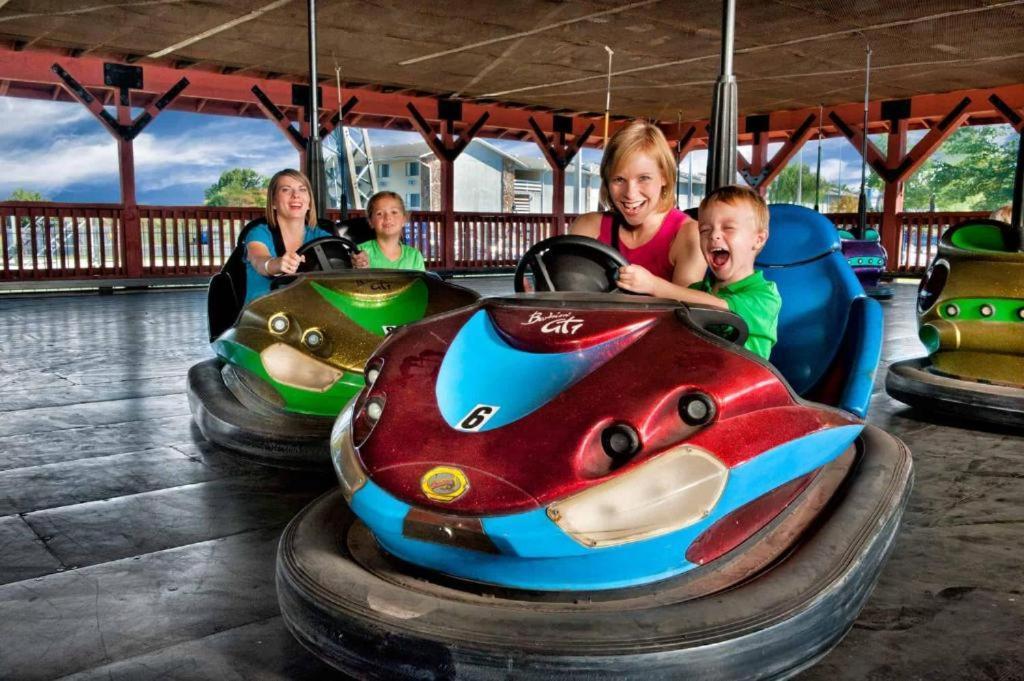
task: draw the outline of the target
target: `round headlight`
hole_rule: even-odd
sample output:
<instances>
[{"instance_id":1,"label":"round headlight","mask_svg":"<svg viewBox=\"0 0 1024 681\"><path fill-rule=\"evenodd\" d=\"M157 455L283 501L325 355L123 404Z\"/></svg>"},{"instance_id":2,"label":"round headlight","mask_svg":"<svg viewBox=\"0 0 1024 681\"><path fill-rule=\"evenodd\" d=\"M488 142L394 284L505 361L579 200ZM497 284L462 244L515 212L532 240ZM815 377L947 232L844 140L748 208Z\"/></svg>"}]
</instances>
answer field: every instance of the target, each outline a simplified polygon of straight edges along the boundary
<instances>
[{"instance_id":1,"label":"round headlight","mask_svg":"<svg viewBox=\"0 0 1024 681\"><path fill-rule=\"evenodd\" d=\"M680 416L684 422L691 426L701 426L710 422L715 417L716 409L714 402L707 394L697 392L684 395L680 398L678 408Z\"/></svg>"},{"instance_id":2,"label":"round headlight","mask_svg":"<svg viewBox=\"0 0 1024 681\"><path fill-rule=\"evenodd\" d=\"M374 383L378 377L380 372L378 368L371 368L367 370L365 377L365 381L368 385Z\"/></svg>"},{"instance_id":3,"label":"round headlight","mask_svg":"<svg viewBox=\"0 0 1024 681\"><path fill-rule=\"evenodd\" d=\"M980 308L980 314L984 317L991 317L994 313L994 309L992 305L988 304L983 304Z\"/></svg>"},{"instance_id":4,"label":"round headlight","mask_svg":"<svg viewBox=\"0 0 1024 681\"><path fill-rule=\"evenodd\" d=\"M290 322L286 314L278 312L269 318L268 323L268 327L270 332L276 335L284 334L290 327Z\"/></svg>"},{"instance_id":5,"label":"round headlight","mask_svg":"<svg viewBox=\"0 0 1024 681\"><path fill-rule=\"evenodd\" d=\"M383 402L377 398L372 398L366 403L365 412L366 418L372 423L376 423L381 417L383 410Z\"/></svg>"},{"instance_id":6,"label":"round headlight","mask_svg":"<svg viewBox=\"0 0 1024 681\"><path fill-rule=\"evenodd\" d=\"M953 304L945 305L944 311L947 317L954 317L958 315L959 309L957 305Z\"/></svg>"},{"instance_id":7,"label":"round headlight","mask_svg":"<svg viewBox=\"0 0 1024 681\"><path fill-rule=\"evenodd\" d=\"M324 343L325 337L319 328L314 327L304 331L302 338L302 342L308 349L319 349Z\"/></svg>"}]
</instances>

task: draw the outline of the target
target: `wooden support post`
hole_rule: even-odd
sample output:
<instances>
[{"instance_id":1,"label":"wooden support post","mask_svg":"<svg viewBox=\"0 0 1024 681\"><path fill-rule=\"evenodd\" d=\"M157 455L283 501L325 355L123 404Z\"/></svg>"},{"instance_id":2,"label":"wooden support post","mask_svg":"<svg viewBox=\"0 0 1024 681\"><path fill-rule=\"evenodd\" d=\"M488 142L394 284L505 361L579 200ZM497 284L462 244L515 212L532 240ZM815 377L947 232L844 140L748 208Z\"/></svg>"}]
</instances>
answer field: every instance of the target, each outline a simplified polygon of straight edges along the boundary
<instances>
[{"instance_id":1,"label":"wooden support post","mask_svg":"<svg viewBox=\"0 0 1024 681\"><path fill-rule=\"evenodd\" d=\"M121 244L126 277L139 278L143 275L142 256L141 222L137 204L134 165L133 140L190 84L187 78L181 78L133 120L131 116L130 89L125 80L119 85L116 106L116 118L106 111L102 103L96 98L59 64L55 63L50 68L61 80L64 87L72 96L90 111L117 141L122 215L121 220L122 237ZM124 68L137 69L136 73L126 74L136 78L138 82L130 87L142 87L142 67L125 67L105 64L105 69L110 68L114 78L125 78Z\"/></svg>"},{"instance_id":2,"label":"wooden support post","mask_svg":"<svg viewBox=\"0 0 1024 681\"><path fill-rule=\"evenodd\" d=\"M440 162L443 222L442 239L444 243L442 265L444 269L453 269L455 263L454 162L478 133L489 117L489 113L485 112L470 126L456 136L454 120L448 118L441 123L440 135L412 103L408 103L407 107L411 115L410 121Z\"/></svg>"},{"instance_id":3,"label":"wooden support post","mask_svg":"<svg viewBox=\"0 0 1024 681\"><path fill-rule=\"evenodd\" d=\"M589 125L582 134L578 135L571 141L566 140L566 130L571 130L571 120L563 118L553 124L553 128L560 131L554 134L555 140L549 139L532 115L528 120L531 128L531 136L539 147L553 171L552 200L552 212L555 220L556 234L565 234L567 230L564 201L565 170L575 157L579 150L596 128L594 124Z\"/></svg>"},{"instance_id":4,"label":"wooden support post","mask_svg":"<svg viewBox=\"0 0 1024 681\"><path fill-rule=\"evenodd\" d=\"M901 257L900 218L904 205L904 181L893 178L888 171L884 177L885 181L881 227L881 240L889 255L888 266L890 272L896 272ZM891 122L887 148L887 166L896 167L906 155L908 123L906 119Z\"/></svg>"},{"instance_id":5,"label":"wooden support post","mask_svg":"<svg viewBox=\"0 0 1024 681\"><path fill-rule=\"evenodd\" d=\"M123 248L122 253L127 277L142 277L142 253L141 222L137 204L134 168L133 139L124 135L117 137L122 215L121 225L123 238ZM118 124L128 127L131 123L131 110L127 89L122 89L116 109Z\"/></svg>"}]
</instances>

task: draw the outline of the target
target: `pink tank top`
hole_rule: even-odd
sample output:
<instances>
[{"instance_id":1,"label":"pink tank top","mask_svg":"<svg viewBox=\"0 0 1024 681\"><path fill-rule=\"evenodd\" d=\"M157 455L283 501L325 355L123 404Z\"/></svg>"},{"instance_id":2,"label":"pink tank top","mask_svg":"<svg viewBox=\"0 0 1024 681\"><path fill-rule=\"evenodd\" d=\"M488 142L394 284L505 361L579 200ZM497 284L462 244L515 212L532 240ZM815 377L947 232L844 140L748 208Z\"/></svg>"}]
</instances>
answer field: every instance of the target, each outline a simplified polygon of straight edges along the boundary
<instances>
[{"instance_id":1,"label":"pink tank top","mask_svg":"<svg viewBox=\"0 0 1024 681\"><path fill-rule=\"evenodd\" d=\"M628 248L619 240L618 249L631 264L641 265L655 275L672 282L674 267L669 258L672 244L681 226L688 218L685 212L673 207L665 217L657 233L646 243L635 249ZM604 213L601 220L598 240L610 246L613 242L612 237L613 217L612 213Z\"/></svg>"}]
</instances>

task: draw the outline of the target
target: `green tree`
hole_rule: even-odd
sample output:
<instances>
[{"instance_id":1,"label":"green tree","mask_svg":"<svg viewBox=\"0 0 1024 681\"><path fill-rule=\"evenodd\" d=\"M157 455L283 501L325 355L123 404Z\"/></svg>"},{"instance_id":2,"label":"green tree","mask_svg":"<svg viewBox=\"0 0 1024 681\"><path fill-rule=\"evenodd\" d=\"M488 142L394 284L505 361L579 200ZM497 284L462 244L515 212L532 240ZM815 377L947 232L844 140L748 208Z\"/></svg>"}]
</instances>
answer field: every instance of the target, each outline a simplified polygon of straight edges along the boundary
<instances>
[{"instance_id":1,"label":"green tree","mask_svg":"<svg viewBox=\"0 0 1024 681\"><path fill-rule=\"evenodd\" d=\"M252 169L244 168L234 168L224 172L216 183L207 188L204 193L206 205L217 206L266 206L266 190L269 180Z\"/></svg>"},{"instance_id":2,"label":"green tree","mask_svg":"<svg viewBox=\"0 0 1024 681\"><path fill-rule=\"evenodd\" d=\"M20 201L46 201L47 199L40 192L29 190L22 188L15 188L7 200Z\"/></svg>"},{"instance_id":3,"label":"green tree","mask_svg":"<svg viewBox=\"0 0 1024 681\"><path fill-rule=\"evenodd\" d=\"M1012 185L1016 162L1018 135L1012 133L1008 125L962 127L941 146L942 156L936 159L934 166L933 186L937 188L937 193L945 209L990 210L1010 202L1012 198Z\"/></svg>"},{"instance_id":4,"label":"green tree","mask_svg":"<svg viewBox=\"0 0 1024 681\"><path fill-rule=\"evenodd\" d=\"M962 127L949 137L936 153L926 161L904 185L904 210L917 211L929 210L933 199L938 210L989 210L1010 202L1012 197L1012 183L1016 160L1017 135L1009 134L1011 130L1007 125ZM872 174L868 184L880 192L884 189L880 178ZM883 138L880 148L885 146Z\"/></svg>"},{"instance_id":5,"label":"green tree","mask_svg":"<svg viewBox=\"0 0 1024 681\"><path fill-rule=\"evenodd\" d=\"M773 203L800 203L813 207L815 198L816 177L814 171L806 164L789 164L775 178L769 187L768 192L769 201ZM819 203L824 207L826 197L830 192L835 194L838 188L835 184L822 179L819 190ZM800 201L798 201L798 186L800 190Z\"/></svg>"}]
</instances>

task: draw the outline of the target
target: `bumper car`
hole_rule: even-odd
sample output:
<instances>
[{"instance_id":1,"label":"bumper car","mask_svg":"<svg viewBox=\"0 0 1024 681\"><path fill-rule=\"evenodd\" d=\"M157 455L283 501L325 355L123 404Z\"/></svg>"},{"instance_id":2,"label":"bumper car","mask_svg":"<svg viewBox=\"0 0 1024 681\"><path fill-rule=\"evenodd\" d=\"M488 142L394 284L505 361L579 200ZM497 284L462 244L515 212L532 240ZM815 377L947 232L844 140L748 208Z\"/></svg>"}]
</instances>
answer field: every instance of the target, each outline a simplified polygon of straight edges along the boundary
<instances>
[{"instance_id":1,"label":"bumper car","mask_svg":"<svg viewBox=\"0 0 1024 681\"><path fill-rule=\"evenodd\" d=\"M894 294L893 287L881 281L881 277L885 271L888 257L886 250L880 242L878 231L869 228L865 233L863 239L857 239L853 233L843 230L839 231L843 254L863 287L867 295L879 300L890 300Z\"/></svg>"},{"instance_id":2,"label":"bumper car","mask_svg":"<svg viewBox=\"0 0 1024 681\"><path fill-rule=\"evenodd\" d=\"M299 641L329 664L363 679L680 679L784 679L811 664L840 641L867 599L896 535L912 479L909 453L898 440L863 422L881 346L879 303L865 297L841 255L835 230L822 216L789 206L773 212L772 237L762 256L765 275L777 282L785 302L772 364L742 348L747 326L733 313L613 292L618 253L581 237L555 237L531 248L517 269L517 291L531 269L537 293L481 301L396 331L370 359L374 377L339 417L331 436L332 459L341 487L307 506L286 528L278 548L277 586L284 621Z\"/></svg>"},{"instance_id":3,"label":"bumper car","mask_svg":"<svg viewBox=\"0 0 1024 681\"><path fill-rule=\"evenodd\" d=\"M894 398L915 407L957 417L1019 428L1024 427L1024 253L1010 247L1013 242L1010 224L978 218L949 229L940 239L938 253L923 277L918 292L919 337L929 353L927 357L896 362L890 366L886 379L886 390Z\"/></svg>"},{"instance_id":4,"label":"bumper car","mask_svg":"<svg viewBox=\"0 0 1024 681\"><path fill-rule=\"evenodd\" d=\"M428 315L474 303L480 296L428 273L397 270L351 270L351 257L356 245L344 238L324 238L309 242L298 251L306 257L300 276L274 280L275 289L243 307L245 269L230 261L211 283L208 310L211 341L216 357L191 367L187 387L190 407L198 427L208 440L264 464L295 469L328 467L330 428L344 405L364 387L364 363L390 330Z\"/></svg>"}]
</instances>

